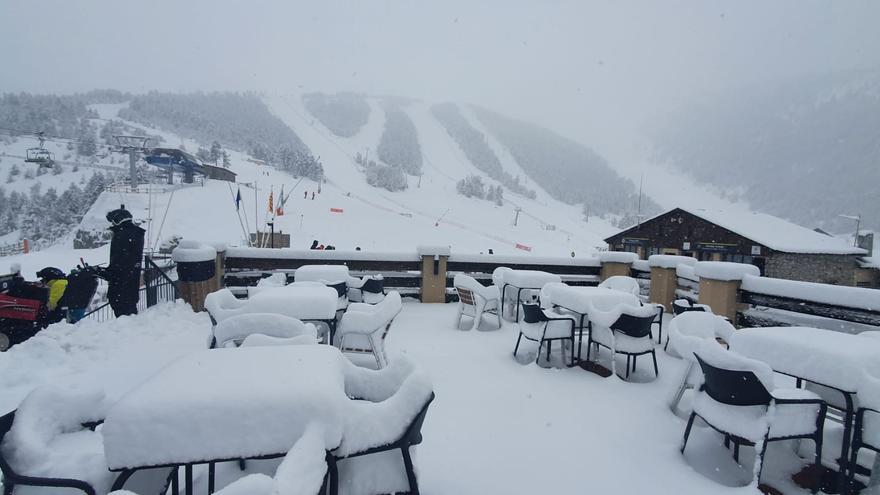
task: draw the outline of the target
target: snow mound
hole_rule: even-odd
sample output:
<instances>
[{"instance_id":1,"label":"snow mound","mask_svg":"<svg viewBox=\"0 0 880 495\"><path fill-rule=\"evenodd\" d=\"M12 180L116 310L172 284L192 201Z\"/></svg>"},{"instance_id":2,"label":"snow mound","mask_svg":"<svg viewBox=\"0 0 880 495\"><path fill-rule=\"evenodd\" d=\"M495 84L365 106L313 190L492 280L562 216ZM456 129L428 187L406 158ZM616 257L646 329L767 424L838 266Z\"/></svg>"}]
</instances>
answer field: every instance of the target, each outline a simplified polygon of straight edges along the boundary
<instances>
[{"instance_id":1,"label":"snow mound","mask_svg":"<svg viewBox=\"0 0 880 495\"><path fill-rule=\"evenodd\" d=\"M792 298L833 305L876 311L880 311L880 291L866 288L839 286L808 282L795 281L746 275L742 280L742 289L763 294Z\"/></svg>"},{"instance_id":2,"label":"snow mound","mask_svg":"<svg viewBox=\"0 0 880 495\"><path fill-rule=\"evenodd\" d=\"M607 251L598 253L599 262L606 263L625 263L629 264L633 263L639 259L638 255L634 253L622 251Z\"/></svg>"},{"instance_id":3,"label":"snow mound","mask_svg":"<svg viewBox=\"0 0 880 495\"><path fill-rule=\"evenodd\" d=\"M697 277L721 281L737 281L742 280L744 276L750 275L755 276L760 276L760 270L756 266L748 264L728 262L702 261L695 264L694 269L694 273Z\"/></svg>"}]
</instances>

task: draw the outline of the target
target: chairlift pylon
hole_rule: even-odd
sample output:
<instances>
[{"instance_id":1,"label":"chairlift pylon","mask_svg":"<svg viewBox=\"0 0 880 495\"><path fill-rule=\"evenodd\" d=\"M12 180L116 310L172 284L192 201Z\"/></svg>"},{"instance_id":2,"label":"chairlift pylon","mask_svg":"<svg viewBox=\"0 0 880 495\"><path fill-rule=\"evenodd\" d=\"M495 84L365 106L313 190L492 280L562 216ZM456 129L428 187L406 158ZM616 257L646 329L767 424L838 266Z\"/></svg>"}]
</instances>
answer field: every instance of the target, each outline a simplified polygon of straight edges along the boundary
<instances>
[{"instance_id":1,"label":"chairlift pylon","mask_svg":"<svg viewBox=\"0 0 880 495\"><path fill-rule=\"evenodd\" d=\"M45 141L44 132L40 130L36 135L39 142L39 146L34 148L28 148L26 151L25 163L36 163L41 167L52 167L54 163L54 153L51 152L45 149L44 145Z\"/></svg>"}]
</instances>

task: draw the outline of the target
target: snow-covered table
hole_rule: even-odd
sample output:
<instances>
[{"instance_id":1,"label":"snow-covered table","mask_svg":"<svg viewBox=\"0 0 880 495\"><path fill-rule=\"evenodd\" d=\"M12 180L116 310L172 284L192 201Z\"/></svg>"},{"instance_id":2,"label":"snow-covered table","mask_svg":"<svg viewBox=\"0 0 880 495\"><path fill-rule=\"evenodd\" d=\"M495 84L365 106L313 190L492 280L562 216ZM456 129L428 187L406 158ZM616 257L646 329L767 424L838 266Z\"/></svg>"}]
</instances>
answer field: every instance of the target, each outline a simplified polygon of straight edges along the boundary
<instances>
[{"instance_id":1,"label":"snow-covered table","mask_svg":"<svg viewBox=\"0 0 880 495\"><path fill-rule=\"evenodd\" d=\"M251 309L265 308L265 312L279 312L306 322L323 322L329 327L329 342L333 342L336 326L337 304L339 296L336 290L330 287L312 286L288 285L281 287L270 287L255 294L247 301L246 307Z\"/></svg>"},{"instance_id":2,"label":"snow-covered table","mask_svg":"<svg viewBox=\"0 0 880 495\"><path fill-rule=\"evenodd\" d=\"M333 346L283 346L209 350L190 354L173 363L126 395L109 410L102 430L107 463L111 470L122 471L114 488L119 489L135 470L157 466L185 466L188 479L193 464L229 460L284 455L310 424L318 423L323 429L327 446L336 446L341 442L346 410L350 403L345 391L346 358Z\"/></svg>"},{"instance_id":3,"label":"snow-covered table","mask_svg":"<svg viewBox=\"0 0 880 495\"><path fill-rule=\"evenodd\" d=\"M641 304L639 298L631 293L600 287L569 286L560 284L555 284L545 290L545 294L549 300L542 300L542 304L546 307L559 307L579 316L579 322L578 326L579 332L577 360L581 360L581 347L584 328L584 320L589 317L590 310L608 311L621 304L636 306Z\"/></svg>"},{"instance_id":4,"label":"snow-covered table","mask_svg":"<svg viewBox=\"0 0 880 495\"><path fill-rule=\"evenodd\" d=\"M809 327L764 327L743 329L734 333L729 342L730 349L745 356L765 362L776 372L794 377L800 382L807 381L839 391L845 399L844 433L841 448L841 458L844 464L841 468L841 473L845 472L850 442L850 433L855 412L854 397L864 372L880 354L880 339L870 339L851 334Z\"/></svg>"},{"instance_id":5,"label":"snow-covered table","mask_svg":"<svg viewBox=\"0 0 880 495\"><path fill-rule=\"evenodd\" d=\"M504 303L506 299L508 287L516 290L515 307L516 305L514 321L518 321L521 294L523 290L540 290L546 283L558 283L562 281L559 275L542 271L530 270L509 270L504 273L501 295L502 308L501 309L502 317L504 317Z\"/></svg>"}]
</instances>

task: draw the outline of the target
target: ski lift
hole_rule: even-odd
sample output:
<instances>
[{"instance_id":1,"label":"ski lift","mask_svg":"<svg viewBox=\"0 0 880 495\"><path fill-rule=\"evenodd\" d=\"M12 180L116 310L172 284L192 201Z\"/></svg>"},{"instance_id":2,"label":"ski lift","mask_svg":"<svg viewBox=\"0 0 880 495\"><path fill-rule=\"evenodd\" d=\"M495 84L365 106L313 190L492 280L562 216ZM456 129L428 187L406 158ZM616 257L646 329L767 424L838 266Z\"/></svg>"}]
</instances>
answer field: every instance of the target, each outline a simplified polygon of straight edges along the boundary
<instances>
[{"instance_id":1,"label":"ski lift","mask_svg":"<svg viewBox=\"0 0 880 495\"><path fill-rule=\"evenodd\" d=\"M27 149L25 161L27 163L37 163L41 167L52 167L54 163L54 154L44 148L45 139L42 131L36 134L39 141L39 147L31 148Z\"/></svg>"}]
</instances>

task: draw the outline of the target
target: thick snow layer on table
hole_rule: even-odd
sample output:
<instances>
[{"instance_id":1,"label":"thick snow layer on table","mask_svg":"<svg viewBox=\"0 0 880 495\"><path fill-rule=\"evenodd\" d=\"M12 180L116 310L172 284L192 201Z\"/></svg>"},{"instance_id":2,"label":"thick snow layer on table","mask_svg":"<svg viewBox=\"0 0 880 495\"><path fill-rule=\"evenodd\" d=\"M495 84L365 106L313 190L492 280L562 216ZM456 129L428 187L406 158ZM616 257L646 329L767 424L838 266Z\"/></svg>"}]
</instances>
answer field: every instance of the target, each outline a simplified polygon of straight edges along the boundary
<instances>
[{"instance_id":1,"label":"thick snow layer on table","mask_svg":"<svg viewBox=\"0 0 880 495\"><path fill-rule=\"evenodd\" d=\"M618 275L616 276L612 276L603 281L599 285L599 287L623 292L627 292L637 296L641 293L641 289L637 280L631 277Z\"/></svg>"},{"instance_id":2,"label":"thick snow layer on table","mask_svg":"<svg viewBox=\"0 0 880 495\"><path fill-rule=\"evenodd\" d=\"M568 286L559 282L553 284L547 284L542 292L541 300L544 307L549 308L555 305L583 314L588 314L591 310L598 311L609 311L621 304L636 306L640 305L637 297L631 293L596 287Z\"/></svg>"},{"instance_id":3,"label":"thick snow layer on table","mask_svg":"<svg viewBox=\"0 0 880 495\"><path fill-rule=\"evenodd\" d=\"M741 289L762 294L786 297L839 306L877 311L880 311L880 291L875 289L852 287L760 277L751 275L743 277Z\"/></svg>"},{"instance_id":4,"label":"thick snow layer on table","mask_svg":"<svg viewBox=\"0 0 880 495\"><path fill-rule=\"evenodd\" d=\"M530 270L511 270L504 273L504 283L518 288L534 288L538 289L547 283L562 282L559 275L542 271Z\"/></svg>"},{"instance_id":5,"label":"thick snow layer on table","mask_svg":"<svg viewBox=\"0 0 880 495\"><path fill-rule=\"evenodd\" d=\"M311 323L305 323L295 318L273 313L246 313L223 319L213 329L213 334L218 347L223 347L224 343L232 341L239 343L252 334L258 334L278 338L289 338L303 336L317 337L315 325Z\"/></svg>"},{"instance_id":6,"label":"thick snow layer on table","mask_svg":"<svg viewBox=\"0 0 880 495\"><path fill-rule=\"evenodd\" d=\"M172 252L172 259L177 262L195 262L210 261L216 259L216 249L210 245L190 240L182 240L178 246Z\"/></svg>"},{"instance_id":7,"label":"thick snow layer on table","mask_svg":"<svg viewBox=\"0 0 880 495\"><path fill-rule=\"evenodd\" d=\"M65 388L48 385L36 389L28 395L17 410L14 423L2 446L4 457L20 474L33 476L81 479L91 484L100 493L107 493L114 477L108 470L101 442L101 434L81 427L81 423L103 419L108 406L102 389L85 385Z\"/></svg>"},{"instance_id":8,"label":"thick snow layer on table","mask_svg":"<svg viewBox=\"0 0 880 495\"><path fill-rule=\"evenodd\" d=\"M625 303L618 303L611 307L605 306L611 302L608 298L599 298L591 297L587 303L587 311L591 324L603 327L609 327L615 322L624 314L637 317L642 317L655 316L658 310L652 305L639 305L637 297L637 304Z\"/></svg>"},{"instance_id":9,"label":"thick snow layer on table","mask_svg":"<svg viewBox=\"0 0 880 495\"><path fill-rule=\"evenodd\" d=\"M699 261L694 266L694 273L697 277L721 281L737 281L748 275L759 276L761 271L756 266L748 264L728 262L704 261Z\"/></svg>"},{"instance_id":10,"label":"thick snow layer on table","mask_svg":"<svg viewBox=\"0 0 880 495\"><path fill-rule=\"evenodd\" d=\"M347 282L350 277L348 267L344 265L305 265L296 269L294 277L295 282L315 281L325 283Z\"/></svg>"},{"instance_id":11,"label":"thick snow layer on table","mask_svg":"<svg viewBox=\"0 0 880 495\"><path fill-rule=\"evenodd\" d=\"M658 254L649 256L648 262L651 267L668 268L675 268L680 265L694 266L697 262L697 259L689 256L667 255L662 255Z\"/></svg>"},{"instance_id":12,"label":"thick snow layer on table","mask_svg":"<svg viewBox=\"0 0 880 495\"><path fill-rule=\"evenodd\" d=\"M318 339L310 335L301 335L294 337L275 337L258 333L249 335L242 342L241 347L277 346L294 345L310 345L319 343Z\"/></svg>"},{"instance_id":13,"label":"thick snow layer on table","mask_svg":"<svg viewBox=\"0 0 880 495\"><path fill-rule=\"evenodd\" d=\"M803 378L810 381L834 387L846 391L855 392L864 372L869 369L880 353L880 341L834 331L805 327L765 327L759 328L740 329L734 333L729 342L731 350L766 363L776 371Z\"/></svg>"},{"instance_id":14,"label":"thick snow layer on table","mask_svg":"<svg viewBox=\"0 0 880 495\"><path fill-rule=\"evenodd\" d=\"M341 437L343 416L349 400L345 394L344 356L332 346L307 346L260 347L206 350L181 358L136 388L111 407L103 427L104 444L109 466L113 468L157 465L216 459L230 459L286 452L313 422L323 425L326 445L338 445Z\"/></svg>"},{"instance_id":15,"label":"thick snow layer on table","mask_svg":"<svg viewBox=\"0 0 880 495\"><path fill-rule=\"evenodd\" d=\"M327 287L301 287L288 285L284 287L266 288L254 294L249 300L238 300L229 290L225 288L210 294L206 297L205 306L208 311L218 322L235 315L250 313L275 313L303 320L335 318L338 295L334 289Z\"/></svg>"},{"instance_id":16,"label":"thick snow layer on table","mask_svg":"<svg viewBox=\"0 0 880 495\"><path fill-rule=\"evenodd\" d=\"M639 259L638 255L635 253L623 251L606 251L598 253L598 260L603 263L623 263L630 264Z\"/></svg>"}]
</instances>

